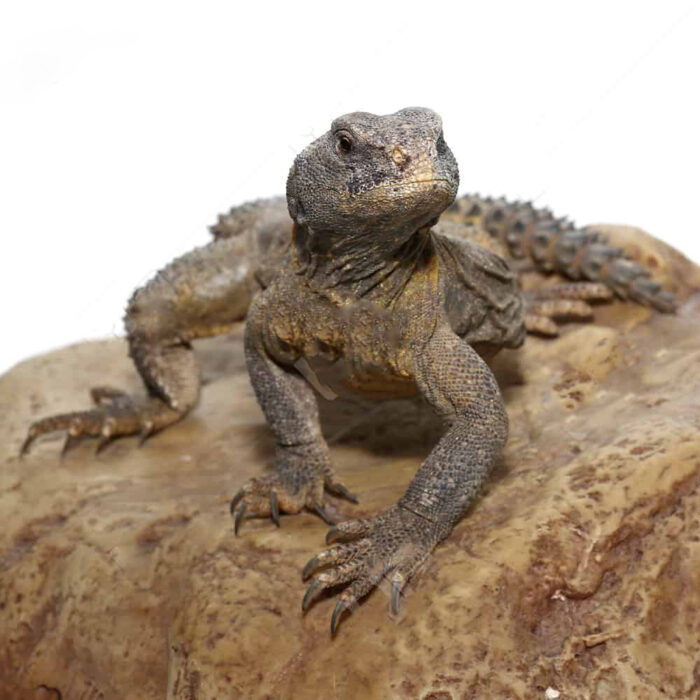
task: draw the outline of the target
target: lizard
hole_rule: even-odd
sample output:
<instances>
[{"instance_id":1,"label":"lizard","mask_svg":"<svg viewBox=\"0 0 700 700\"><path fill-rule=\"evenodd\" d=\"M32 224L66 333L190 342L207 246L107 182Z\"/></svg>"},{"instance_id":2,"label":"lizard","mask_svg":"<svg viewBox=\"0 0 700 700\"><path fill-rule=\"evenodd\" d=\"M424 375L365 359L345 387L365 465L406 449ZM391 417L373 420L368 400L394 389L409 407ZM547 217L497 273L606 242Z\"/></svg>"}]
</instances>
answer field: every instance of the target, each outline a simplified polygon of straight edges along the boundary
<instances>
[{"instance_id":1,"label":"lizard","mask_svg":"<svg viewBox=\"0 0 700 700\"><path fill-rule=\"evenodd\" d=\"M333 120L330 130L296 156L287 180L286 197L261 200L230 209L211 229L215 240L173 261L133 295L127 306L125 325L130 354L149 392L145 399L107 387L93 388L94 409L41 418L30 426L21 454L44 432L67 431L62 454L86 435L99 438L98 451L119 436L140 435L141 441L182 419L198 402L201 378L191 341L226 332L245 317L244 355L253 389L276 442L273 471L246 482L229 504L236 534L246 517L270 517L279 528L281 513L294 514L309 508L330 525L325 549L308 561L301 578L311 580L301 605L305 612L324 589L344 585L330 619L333 635L341 618L385 578L391 582L391 612L398 612L402 591L436 546L447 537L479 493L507 439L509 419L489 362L501 348L519 348L528 332L556 336L558 320L591 318L591 302L617 295L668 313L675 308L674 296L651 278L646 270L600 236L530 204L466 195L456 199L460 175L456 160L445 140L441 118L431 109L413 107L385 116L356 111ZM358 502L333 472L329 449L322 434L314 391L301 368L322 362L337 366L344 387L375 398L419 394L444 421L445 430L397 503L375 516L335 523L324 508L324 491ZM527 261L542 273L556 272L575 281L524 293L514 263Z\"/></svg>"}]
</instances>

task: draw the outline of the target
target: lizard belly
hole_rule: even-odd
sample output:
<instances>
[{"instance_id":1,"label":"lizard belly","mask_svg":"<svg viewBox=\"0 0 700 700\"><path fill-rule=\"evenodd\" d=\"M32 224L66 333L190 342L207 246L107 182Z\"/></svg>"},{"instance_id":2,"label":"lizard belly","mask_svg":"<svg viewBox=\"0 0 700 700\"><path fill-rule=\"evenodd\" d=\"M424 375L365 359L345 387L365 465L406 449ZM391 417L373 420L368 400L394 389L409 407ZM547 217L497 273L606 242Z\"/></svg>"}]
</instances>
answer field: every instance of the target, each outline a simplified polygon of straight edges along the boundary
<instances>
[{"instance_id":1,"label":"lizard belly","mask_svg":"<svg viewBox=\"0 0 700 700\"><path fill-rule=\"evenodd\" d=\"M365 308L354 311L348 324L346 313L329 313L318 326L307 325L304 331L297 340L300 344L301 355L320 382L331 388L336 394L341 395L351 392L378 399L413 395L417 390L413 375L410 359L399 340L394 324L395 319L384 309Z\"/></svg>"},{"instance_id":2,"label":"lizard belly","mask_svg":"<svg viewBox=\"0 0 700 700\"><path fill-rule=\"evenodd\" d=\"M417 392L413 374L412 357L404 340L403 317L382 305L369 302L343 304L310 292L295 280L297 286L290 288L283 286L268 292L270 314L267 329L267 347L273 357L282 364L295 366L322 394L324 385L338 396L351 392L374 398L385 398L409 396Z\"/></svg>"},{"instance_id":3,"label":"lizard belly","mask_svg":"<svg viewBox=\"0 0 700 700\"><path fill-rule=\"evenodd\" d=\"M417 392L417 387L411 374L392 371L391 367L372 365L359 366L342 357L333 361L318 355L306 356L303 363L297 363L297 367L320 394L328 398L342 397L352 393L375 399L385 399L412 396Z\"/></svg>"}]
</instances>

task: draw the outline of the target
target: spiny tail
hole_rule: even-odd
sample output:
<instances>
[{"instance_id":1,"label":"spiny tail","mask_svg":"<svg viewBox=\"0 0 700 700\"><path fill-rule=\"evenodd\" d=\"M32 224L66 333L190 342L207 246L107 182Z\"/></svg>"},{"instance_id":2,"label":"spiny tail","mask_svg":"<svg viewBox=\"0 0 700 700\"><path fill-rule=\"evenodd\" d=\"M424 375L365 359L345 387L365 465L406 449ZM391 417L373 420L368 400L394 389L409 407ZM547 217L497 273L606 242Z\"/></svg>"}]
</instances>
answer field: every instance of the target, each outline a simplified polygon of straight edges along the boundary
<instances>
[{"instance_id":1,"label":"spiny tail","mask_svg":"<svg viewBox=\"0 0 700 700\"><path fill-rule=\"evenodd\" d=\"M450 210L466 222L479 225L491 235L499 240L513 258L531 260L540 271L558 273L570 279L602 282L622 299L630 299L664 312L672 312L676 305L674 295L651 278L649 271L628 257L622 249L610 245L604 236L575 226L565 218L556 218L548 209L536 209L531 203L509 202L504 199L481 198L477 195L466 195L457 199Z\"/></svg>"}]
</instances>

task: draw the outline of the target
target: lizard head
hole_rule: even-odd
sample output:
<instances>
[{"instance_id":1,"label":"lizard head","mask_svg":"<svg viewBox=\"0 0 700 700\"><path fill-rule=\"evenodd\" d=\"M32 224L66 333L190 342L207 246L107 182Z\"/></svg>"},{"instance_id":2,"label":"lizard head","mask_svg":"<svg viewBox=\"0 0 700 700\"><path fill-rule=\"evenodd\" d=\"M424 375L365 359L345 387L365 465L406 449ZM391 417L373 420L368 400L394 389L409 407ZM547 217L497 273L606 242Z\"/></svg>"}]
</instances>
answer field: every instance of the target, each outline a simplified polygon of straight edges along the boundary
<instances>
[{"instance_id":1,"label":"lizard head","mask_svg":"<svg viewBox=\"0 0 700 700\"><path fill-rule=\"evenodd\" d=\"M387 244L396 244L417 230L434 222L455 198L459 180L457 164L444 139L441 118L430 109L411 107L383 116L362 112L349 113L336 119L328 132L312 143L297 156L290 171L287 183L287 197L289 212L298 225L307 227L323 237L323 233L353 237L371 235L375 245L385 236Z\"/></svg>"}]
</instances>

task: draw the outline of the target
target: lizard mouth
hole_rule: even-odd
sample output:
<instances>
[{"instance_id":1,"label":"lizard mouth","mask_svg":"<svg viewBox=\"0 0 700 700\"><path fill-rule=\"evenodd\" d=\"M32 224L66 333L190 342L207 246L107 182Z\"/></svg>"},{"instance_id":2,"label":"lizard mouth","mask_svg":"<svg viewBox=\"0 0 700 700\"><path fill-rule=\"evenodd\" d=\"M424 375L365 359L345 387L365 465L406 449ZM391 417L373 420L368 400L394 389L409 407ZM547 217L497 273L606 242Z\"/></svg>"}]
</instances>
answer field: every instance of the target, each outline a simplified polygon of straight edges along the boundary
<instances>
[{"instance_id":1,"label":"lizard mouth","mask_svg":"<svg viewBox=\"0 0 700 700\"><path fill-rule=\"evenodd\" d=\"M434 184L441 183L451 187L451 182L445 178L431 178L429 179L421 179L409 181L401 184L403 186L407 186L417 184Z\"/></svg>"},{"instance_id":2,"label":"lizard mouth","mask_svg":"<svg viewBox=\"0 0 700 700\"><path fill-rule=\"evenodd\" d=\"M387 183L386 189L392 191L396 192L407 189L414 189L429 190L427 189L452 191L456 189L454 182L446 178L428 178L424 179L419 179L402 182Z\"/></svg>"},{"instance_id":3,"label":"lizard mouth","mask_svg":"<svg viewBox=\"0 0 700 700\"><path fill-rule=\"evenodd\" d=\"M382 201L386 207L389 202L393 202L393 206L407 207L432 208L455 196L457 188L456 182L448 178L440 177L438 178L420 178L403 181L387 181L363 191L352 193L348 200L348 205L359 197L363 201Z\"/></svg>"}]
</instances>

